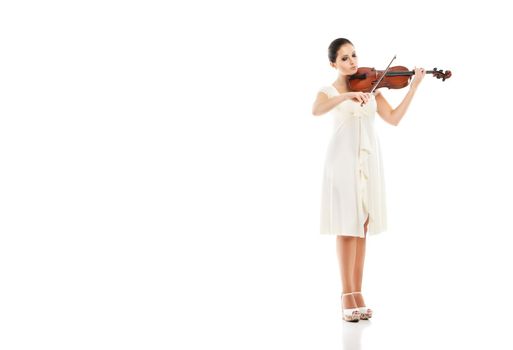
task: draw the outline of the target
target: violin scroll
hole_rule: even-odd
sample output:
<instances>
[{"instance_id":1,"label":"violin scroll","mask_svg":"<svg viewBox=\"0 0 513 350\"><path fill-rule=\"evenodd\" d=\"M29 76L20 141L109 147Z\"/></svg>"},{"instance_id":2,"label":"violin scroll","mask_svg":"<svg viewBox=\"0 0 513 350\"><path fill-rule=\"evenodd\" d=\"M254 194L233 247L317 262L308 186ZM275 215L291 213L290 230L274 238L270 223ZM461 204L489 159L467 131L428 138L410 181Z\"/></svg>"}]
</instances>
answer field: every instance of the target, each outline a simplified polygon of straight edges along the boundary
<instances>
[{"instance_id":1,"label":"violin scroll","mask_svg":"<svg viewBox=\"0 0 513 350\"><path fill-rule=\"evenodd\" d=\"M452 75L450 70L446 70L444 73L443 70L437 70L437 68L434 68L432 72L433 76L437 78L438 79L442 79L442 81L444 81L449 78L452 76L450 75Z\"/></svg>"}]
</instances>

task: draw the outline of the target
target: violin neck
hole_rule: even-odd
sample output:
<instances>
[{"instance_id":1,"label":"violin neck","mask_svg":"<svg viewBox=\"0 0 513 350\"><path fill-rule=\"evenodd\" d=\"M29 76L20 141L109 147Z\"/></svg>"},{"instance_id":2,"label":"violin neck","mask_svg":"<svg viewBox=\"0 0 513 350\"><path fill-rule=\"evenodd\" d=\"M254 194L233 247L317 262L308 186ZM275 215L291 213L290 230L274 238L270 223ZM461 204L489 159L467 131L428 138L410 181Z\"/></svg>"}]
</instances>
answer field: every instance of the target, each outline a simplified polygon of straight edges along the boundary
<instances>
[{"instance_id":1,"label":"violin neck","mask_svg":"<svg viewBox=\"0 0 513 350\"><path fill-rule=\"evenodd\" d=\"M387 72L386 76L411 76L415 74L415 71L390 71L392 72ZM426 74L431 74L436 73L436 72L432 70L428 70L427 72L426 70Z\"/></svg>"}]
</instances>

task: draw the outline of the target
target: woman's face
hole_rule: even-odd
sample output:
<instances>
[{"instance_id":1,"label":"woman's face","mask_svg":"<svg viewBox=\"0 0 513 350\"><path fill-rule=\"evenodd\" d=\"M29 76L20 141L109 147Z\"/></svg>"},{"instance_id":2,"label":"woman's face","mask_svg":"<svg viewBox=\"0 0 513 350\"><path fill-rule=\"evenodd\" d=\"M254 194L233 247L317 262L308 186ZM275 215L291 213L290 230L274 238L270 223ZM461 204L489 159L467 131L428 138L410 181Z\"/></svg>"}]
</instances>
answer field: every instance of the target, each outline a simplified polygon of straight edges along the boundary
<instances>
[{"instance_id":1,"label":"woman's face","mask_svg":"<svg viewBox=\"0 0 513 350\"><path fill-rule=\"evenodd\" d=\"M355 74L358 68L358 62L356 54L354 47L350 44L345 44L340 47L337 53L337 57L335 63L330 62L331 66L337 69L341 75L350 75Z\"/></svg>"}]
</instances>

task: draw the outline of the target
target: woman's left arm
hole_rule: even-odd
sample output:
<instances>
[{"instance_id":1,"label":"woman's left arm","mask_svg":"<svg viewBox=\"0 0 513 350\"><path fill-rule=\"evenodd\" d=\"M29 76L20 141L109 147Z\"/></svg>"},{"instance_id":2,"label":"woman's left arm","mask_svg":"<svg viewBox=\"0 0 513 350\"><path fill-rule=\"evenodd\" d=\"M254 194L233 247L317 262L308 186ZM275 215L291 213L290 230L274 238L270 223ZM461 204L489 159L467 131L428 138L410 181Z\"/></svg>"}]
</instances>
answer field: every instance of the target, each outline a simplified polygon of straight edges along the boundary
<instances>
[{"instance_id":1,"label":"woman's left arm","mask_svg":"<svg viewBox=\"0 0 513 350\"><path fill-rule=\"evenodd\" d=\"M425 75L425 70L422 68L415 68L415 74L414 79L410 85L410 88L408 92L405 96L402 102L394 109L390 105L384 98L381 93L376 94L377 111L380 116L387 122L395 126L397 126L400 121L405 114L409 106L418 86L424 77Z\"/></svg>"}]
</instances>

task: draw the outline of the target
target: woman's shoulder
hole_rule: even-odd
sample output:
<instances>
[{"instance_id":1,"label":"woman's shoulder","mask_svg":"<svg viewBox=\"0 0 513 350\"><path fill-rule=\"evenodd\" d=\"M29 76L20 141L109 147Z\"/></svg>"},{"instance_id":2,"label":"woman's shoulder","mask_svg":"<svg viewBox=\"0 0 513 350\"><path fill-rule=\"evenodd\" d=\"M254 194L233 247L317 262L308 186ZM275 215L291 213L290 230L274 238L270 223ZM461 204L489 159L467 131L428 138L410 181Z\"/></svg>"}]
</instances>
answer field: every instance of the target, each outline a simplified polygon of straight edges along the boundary
<instances>
[{"instance_id":1,"label":"woman's shoulder","mask_svg":"<svg viewBox=\"0 0 513 350\"><path fill-rule=\"evenodd\" d=\"M328 85L323 86L317 90L319 91L317 92L322 92L326 94L329 97L331 97L336 94L335 93L336 91L334 86L330 84Z\"/></svg>"}]
</instances>

